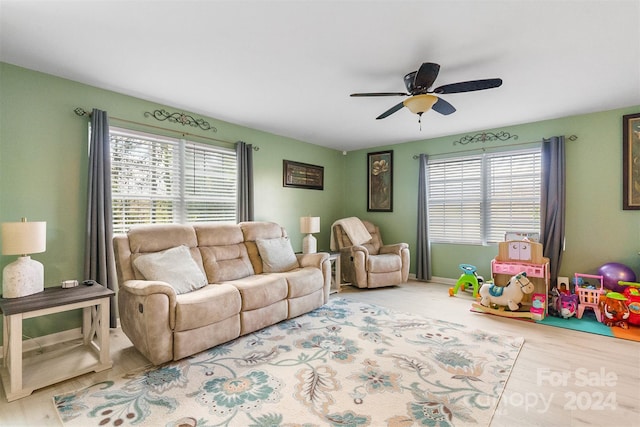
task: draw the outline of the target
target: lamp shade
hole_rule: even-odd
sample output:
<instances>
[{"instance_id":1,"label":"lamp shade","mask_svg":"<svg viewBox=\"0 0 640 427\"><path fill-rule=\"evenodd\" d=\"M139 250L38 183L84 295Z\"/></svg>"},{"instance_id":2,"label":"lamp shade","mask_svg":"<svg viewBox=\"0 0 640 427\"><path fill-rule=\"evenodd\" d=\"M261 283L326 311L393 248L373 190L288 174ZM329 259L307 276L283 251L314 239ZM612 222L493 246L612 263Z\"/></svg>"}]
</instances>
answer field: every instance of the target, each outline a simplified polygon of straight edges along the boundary
<instances>
[{"instance_id":1,"label":"lamp shade","mask_svg":"<svg viewBox=\"0 0 640 427\"><path fill-rule=\"evenodd\" d=\"M438 101L438 97L433 95L427 94L423 94L421 95L416 95L406 99L403 103L412 113L417 114L421 114L431 109L434 104Z\"/></svg>"},{"instance_id":2,"label":"lamp shade","mask_svg":"<svg viewBox=\"0 0 640 427\"><path fill-rule=\"evenodd\" d=\"M320 217L312 217L309 216L305 217L300 217L300 231L305 234L318 233L320 230Z\"/></svg>"},{"instance_id":3,"label":"lamp shade","mask_svg":"<svg viewBox=\"0 0 640 427\"><path fill-rule=\"evenodd\" d=\"M25 220L21 222L2 223L2 255L22 255L45 252L46 248L46 222L27 222Z\"/></svg>"}]
</instances>

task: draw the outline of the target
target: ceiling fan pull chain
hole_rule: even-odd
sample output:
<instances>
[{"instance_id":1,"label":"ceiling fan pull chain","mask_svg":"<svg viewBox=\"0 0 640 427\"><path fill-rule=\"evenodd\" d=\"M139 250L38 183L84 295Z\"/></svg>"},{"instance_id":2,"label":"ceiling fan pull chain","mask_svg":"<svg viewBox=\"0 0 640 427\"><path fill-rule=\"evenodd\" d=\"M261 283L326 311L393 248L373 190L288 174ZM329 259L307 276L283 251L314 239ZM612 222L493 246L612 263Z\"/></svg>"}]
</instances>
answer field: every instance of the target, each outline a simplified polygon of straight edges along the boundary
<instances>
[{"instance_id":1,"label":"ceiling fan pull chain","mask_svg":"<svg viewBox=\"0 0 640 427\"><path fill-rule=\"evenodd\" d=\"M421 121L422 113L420 113L418 114L419 120L418 119L419 127L420 132L422 129Z\"/></svg>"}]
</instances>

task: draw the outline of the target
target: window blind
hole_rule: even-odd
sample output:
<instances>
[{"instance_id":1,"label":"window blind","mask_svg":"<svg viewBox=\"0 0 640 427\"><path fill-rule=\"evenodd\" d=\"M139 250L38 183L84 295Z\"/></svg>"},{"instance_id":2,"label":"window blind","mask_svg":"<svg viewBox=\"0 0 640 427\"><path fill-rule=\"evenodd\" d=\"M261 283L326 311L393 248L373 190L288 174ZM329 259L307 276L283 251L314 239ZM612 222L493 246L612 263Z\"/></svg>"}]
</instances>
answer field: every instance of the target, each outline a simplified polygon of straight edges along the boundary
<instances>
[{"instance_id":1,"label":"window blind","mask_svg":"<svg viewBox=\"0 0 640 427\"><path fill-rule=\"evenodd\" d=\"M186 222L219 221L235 221L236 217L237 167L235 151L225 150L200 144L188 143L185 146L185 186L184 197Z\"/></svg>"},{"instance_id":2,"label":"window blind","mask_svg":"<svg viewBox=\"0 0 640 427\"><path fill-rule=\"evenodd\" d=\"M154 223L176 223L211 221L236 221L236 160L235 151L204 144L110 128L112 171L112 196L114 233L125 233L132 225Z\"/></svg>"},{"instance_id":3,"label":"window blind","mask_svg":"<svg viewBox=\"0 0 640 427\"><path fill-rule=\"evenodd\" d=\"M540 150L510 154L488 155L486 160L488 174L486 195L487 203L485 213L487 224L486 242L492 242L504 241L506 231L529 231L540 232L541 160Z\"/></svg>"},{"instance_id":4,"label":"window blind","mask_svg":"<svg viewBox=\"0 0 640 427\"><path fill-rule=\"evenodd\" d=\"M428 223L430 240L434 242L481 244L502 241L507 231L539 231L540 217L540 149L534 149L443 159L430 160L427 166L428 186Z\"/></svg>"}]
</instances>

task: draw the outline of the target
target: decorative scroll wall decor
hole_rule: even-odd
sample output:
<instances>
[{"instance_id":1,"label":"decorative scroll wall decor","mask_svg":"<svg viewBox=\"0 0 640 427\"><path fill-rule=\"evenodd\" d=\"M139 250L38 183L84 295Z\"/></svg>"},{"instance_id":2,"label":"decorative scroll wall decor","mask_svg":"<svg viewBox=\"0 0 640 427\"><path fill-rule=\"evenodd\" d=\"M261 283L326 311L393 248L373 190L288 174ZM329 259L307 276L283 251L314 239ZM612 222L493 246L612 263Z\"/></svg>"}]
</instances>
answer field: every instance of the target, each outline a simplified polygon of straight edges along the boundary
<instances>
[{"instance_id":1,"label":"decorative scroll wall decor","mask_svg":"<svg viewBox=\"0 0 640 427\"><path fill-rule=\"evenodd\" d=\"M173 123L178 123L184 126L198 127L203 130L210 130L213 132L217 132L217 128L213 127L206 121L202 119L197 119L190 115L177 112L171 113L163 109L159 110L155 110L152 112L144 112L145 117L152 117L160 121L167 121Z\"/></svg>"},{"instance_id":2,"label":"decorative scroll wall decor","mask_svg":"<svg viewBox=\"0 0 640 427\"><path fill-rule=\"evenodd\" d=\"M79 116L91 116L91 113L87 111L80 107L78 107L74 109L75 114L76 114Z\"/></svg>"},{"instance_id":3,"label":"decorative scroll wall decor","mask_svg":"<svg viewBox=\"0 0 640 427\"><path fill-rule=\"evenodd\" d=\"M464 145L481 142L482 143L490 141L506 141L510 139L517 140L519 136L513 135L507 132L501 131L496 133L490 132L486 132L480 133L473 135L467 135L463 137L459 140L453 142L453 145L458 145L456 144Z\"/></svg>"}]
</instances>

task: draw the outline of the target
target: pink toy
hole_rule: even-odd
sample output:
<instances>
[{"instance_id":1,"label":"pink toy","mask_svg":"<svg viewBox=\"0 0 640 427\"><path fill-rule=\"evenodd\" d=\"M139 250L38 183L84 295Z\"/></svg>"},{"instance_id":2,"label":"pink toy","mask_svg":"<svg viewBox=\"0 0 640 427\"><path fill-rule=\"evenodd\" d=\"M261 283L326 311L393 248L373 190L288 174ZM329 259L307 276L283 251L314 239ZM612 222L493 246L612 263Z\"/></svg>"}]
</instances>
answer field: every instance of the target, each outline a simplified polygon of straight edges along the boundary
<instances>
[{"instance_id":1,"label":"pink toy","mask_svg":"<svg viewBox=\"0 0 640 427\"><path fill-rule=\"evenodd\" d=\"M534 293L532 296L532 307L530 308L530 312L532 315L532 319L536 320L540 320L544 319L545 315L546 295L538 293Z\"/></svg>"},{"instance_id":2,"label":"pink toy","mask_svg":"<svg viewBox=\"0 0 640 427\"><path fill-rule=\"evenodd\" d=\"M556 308L559 315L560 316L566 319L575 315L577 311L578 307L578 295L574 294L569 295L562 293L560 293L557 299L556 304Z\"/></svg>"},{"instance_id":3,"label":"pink toy","mask_svg":"<svg viewBox=\"0 0 640 427\"><path fill-rule=\"evenodd\" d=\"M586 308L591 308L594 312L599 323L602 322L601 312L599 306L599 301L601 296L604 292L603 285L603 275L594 275L575 273L575 284L580 283L579 278L584 278L599 279L599 286L588 287L576 286L575 290L579 300L579 304L576 318L581 319Z\"/></svg>"}]
</instances>

